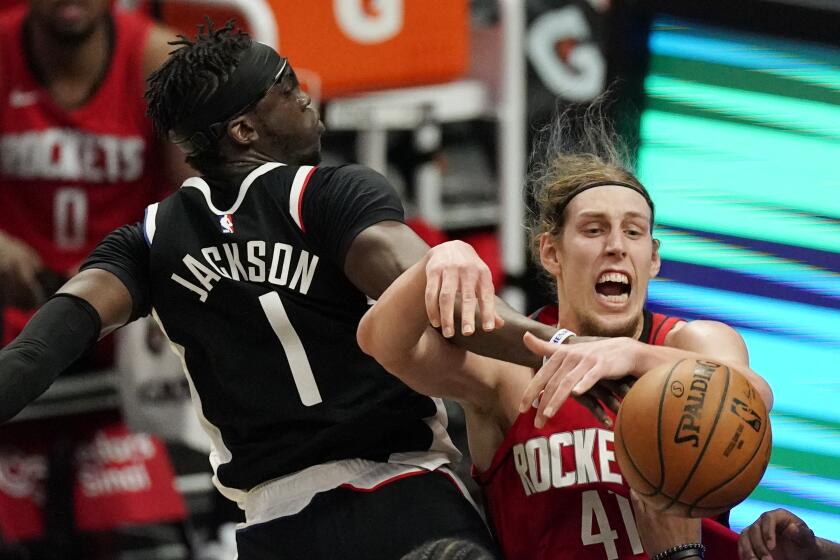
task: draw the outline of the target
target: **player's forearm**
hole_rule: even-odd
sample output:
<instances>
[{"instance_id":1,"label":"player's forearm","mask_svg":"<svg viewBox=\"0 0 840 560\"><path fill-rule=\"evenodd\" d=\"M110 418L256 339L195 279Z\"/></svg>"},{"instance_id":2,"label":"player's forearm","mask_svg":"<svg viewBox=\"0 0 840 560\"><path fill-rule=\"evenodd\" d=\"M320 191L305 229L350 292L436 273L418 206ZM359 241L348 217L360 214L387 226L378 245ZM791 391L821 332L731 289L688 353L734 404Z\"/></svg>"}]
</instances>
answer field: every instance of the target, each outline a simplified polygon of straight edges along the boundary
<instances>
[{"instance_id":1,"label":"player's forearm","mask_svg":"<svg viewBox=\"0 0 840 560\"><path fill-rule=\"evenodd\" d=\"M820 560L840 560L840 544L835 543L822 538L817 538L817 543L821 553Z\"/></svg>"},{"instance_id":2,"label":"player's forearm","mask_svg":"<svg viewBox=\"0 0 840 560\"><path fill-rule=\"evenodd\" d=\"M52 298L36 313L18 337L0 352L0 422L10 419L47 389L57 376L96 342L100 329L99 318L90 306L81 300L66 295Z\"/></svg>"},{"instance_id":3,"label":"player's forearm","mask_svg":"<svg viewBox=\"0 0 840 560\"><path fill-rule=\"evenodd\" d=\"M424 300L426 282L425 269L427 258L426 256L407 270L384 291L376 303L365 315L360 322L357 332L357 340L361 349L385 365L406 358L429 326Z\"/></svg>"},{"instance_id":4,"label":"player's forearm","mask_svg":"<svg viewBox=\"0 0 840 560\"><path fill-rule=\"evenodd\" d=\"M542 364L542 357L531 352L523 343L523 336L527 331L544 340L549 340L557 329L551 326L540 323L524 316L507 305L504 301L496 297L496 312L506 321L502 327L491 332L484 332L479 329L472 336L463 336L456 331L456 335L450 340L460 347L477 354L533 368L539 368Z\"/></svg>"},{"instance_id":5,"label":"player's forearm","mask_svg":"<svg viewBox=\"0 0 840 560\"><path fill-rule=\"evenodd\" d=\"M637 357L634 361L636 368L630 373L637 377L663 363L685 359L713 359L736 369L745 375L762 398L768 411L772 408L773 402L772 390L767 382L747 365L738 361L727 359L718 360L712 352L705 354L685 349L666 346L656 346L636 341L632 341L634 353Z\"/></svg>"}]
</instances>

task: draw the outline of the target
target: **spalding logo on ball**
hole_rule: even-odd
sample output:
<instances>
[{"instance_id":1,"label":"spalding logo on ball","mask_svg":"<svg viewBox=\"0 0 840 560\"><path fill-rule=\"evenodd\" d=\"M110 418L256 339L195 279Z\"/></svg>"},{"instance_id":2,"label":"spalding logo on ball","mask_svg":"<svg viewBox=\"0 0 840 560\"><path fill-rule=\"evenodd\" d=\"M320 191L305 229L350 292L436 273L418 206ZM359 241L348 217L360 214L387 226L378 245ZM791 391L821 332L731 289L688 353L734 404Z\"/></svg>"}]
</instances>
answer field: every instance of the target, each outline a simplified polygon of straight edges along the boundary
<instances>
[{"instance_id":1,"label":"spalding logo on ball","mask_svg":"<svg viewBox=\"0 0 840 560\"><path fill-rule=\"evenodd\" d=\"M771 447L771 428L764 402L743 374L727 366L703 359L664 364L644 374L635 384L622 402L615 428L615 456L627 482L644 500L660 511L688 517L709 517L728 510L748 496L758 484L769 462Z\"/></svg>"}]
</instances>

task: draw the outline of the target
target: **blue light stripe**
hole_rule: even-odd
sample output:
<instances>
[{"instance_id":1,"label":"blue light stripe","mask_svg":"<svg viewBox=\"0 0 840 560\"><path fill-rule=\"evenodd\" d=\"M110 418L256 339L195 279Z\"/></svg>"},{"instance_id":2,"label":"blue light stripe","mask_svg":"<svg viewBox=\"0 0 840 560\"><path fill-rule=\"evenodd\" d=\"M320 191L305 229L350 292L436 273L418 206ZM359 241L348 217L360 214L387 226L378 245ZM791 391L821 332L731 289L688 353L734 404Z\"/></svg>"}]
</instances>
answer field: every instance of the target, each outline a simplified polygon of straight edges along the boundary
<instances>
[{"instance_id":1,"label":"blue light stripe","mask_svg":"<svg viewBox=\"0 0 840 560\"><path fill-rule=\"evenodd\" d=\"M813 474L804 473L782 467L775 466L771 464L761 481L761 485L771 489L783 492L802 498L819 502L836 507L840 507L840 482L820 477ZM802 466L807 468L807 464Z\"/></svg>"},{"instance_id":2,"label":"blue light stripe","mask_svg":"<svg viewBox=\"0 0 840 560\"><path fill-rule=\"evenodd\" d=\"M660 253L664 259L726 269L743 274L765 278L778 283L787 284L822 295L840 299L840 274L760 252L659 226L655 231L655 235L662 242Z\"/></svg>"},{"instance_id":3,"label":"blue light stripe","mask_svg":"<svg viewBox=\"0 0 840 560\"><path fill-rule=\"evenodd\" d=\"M766 379L773 390L775 402L774 407L782 411L821 420L837 422L840 397L840 379L838 375L838 346L808 344L794 338L741 328L739 330L749 350L751 368ZM811 436L815 440L823 436L814 429ZM801 444L806 446L810 439L804 439ZM837 437L833 438L837 448Z\"/></svg>"},{"instance_id":4,"label":"blue light stripe","mask_svg":"<svg viewBox=\"0 0 840 560\"><path fill-rule=\"evenodd\" d=\"M734 41L720 38L702 37L683 33L665 32L651 33L649 40L649 47L652 54L681 58L738 67L761 72L770 73L840 91L840 71L834 66L798 56L790 52L781 53L764 46L759 46L742 41Z\"/></svg>"},{"instance_id":5,"label":"blue light stripe","mask_svg":"<svg viewBox=\"0 0 840 560\"><path fill-rule=\"evenodd\" d=\"M804 508L784 506L790 511L805 521L815 534L824 538L836 540L840 537L840 521L837 516ZM731 527L737 532L754 522L763 512L779 508L779 504L749 499L732 510L730 517Z\"/></svg>"},{"instance_id":6,"label":"blue light stripe","mask_svg":"<svg viewBox=\"0 0 840 560\"><path fill-rule=\"evenodd\" d=\"M806 452L816 453L827 456L840 458L840 432L814 422L810 422L776 415L771 412L771 418L773 445L789 449ZM776 404L773 412L784 412L788 410L783 408L791 399L781 394L779 383L774 387L777 398L783 401L782 405ZM826 419L837 421L836 413L833 417ZM770 374L775 378L779 376Z\"/></svg>"},{"instance_id":7,"label":"blue light stripe","mask_svg":"<svg viewBox=\"0 0 840 560\"><path fill-rule=\"evenodd\" d=\"M768 327L833 346L840 351L840 312L820 307L753 296L749 294L704 288L676 282L659 280L650 283L648 296L651 300L668 306L691 310L700 315L718 318L725 321L746 325L759 330Z\"/></svg>"}]
</instances>

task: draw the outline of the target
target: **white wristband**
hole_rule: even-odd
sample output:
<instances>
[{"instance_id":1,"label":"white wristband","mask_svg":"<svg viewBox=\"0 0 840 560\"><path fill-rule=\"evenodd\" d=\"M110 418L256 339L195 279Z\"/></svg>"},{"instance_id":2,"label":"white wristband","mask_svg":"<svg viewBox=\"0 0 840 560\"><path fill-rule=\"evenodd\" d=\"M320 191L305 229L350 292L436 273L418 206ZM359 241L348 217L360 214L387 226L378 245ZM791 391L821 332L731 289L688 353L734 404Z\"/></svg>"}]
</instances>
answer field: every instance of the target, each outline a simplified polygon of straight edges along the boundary
<instances>
[{"instance_id":1,"label":"white wristband","mask_svg":"<svg viewBox=\"0 0 840 560\"><path fill-rule=\"evenodd\" d=\"M577 334L567 329L559 329L549 340L548 342L556 344L560 344L564 343L567 339L576 335Z\"/></svg>"},{"instance_id":2,"label":"white wristband","mask_svg":"<svg viewBox=\"0 0 840 560\"><path fill-rule=\"evenodd\" d=\"M567 340L572 337L577 336L575 333L567 329L560 329L555 332L553 336L549 339L548 343L559 344L563 344ZM543 357L543 364L545 364L549 357Z\"/></svg>"}]
</instances>

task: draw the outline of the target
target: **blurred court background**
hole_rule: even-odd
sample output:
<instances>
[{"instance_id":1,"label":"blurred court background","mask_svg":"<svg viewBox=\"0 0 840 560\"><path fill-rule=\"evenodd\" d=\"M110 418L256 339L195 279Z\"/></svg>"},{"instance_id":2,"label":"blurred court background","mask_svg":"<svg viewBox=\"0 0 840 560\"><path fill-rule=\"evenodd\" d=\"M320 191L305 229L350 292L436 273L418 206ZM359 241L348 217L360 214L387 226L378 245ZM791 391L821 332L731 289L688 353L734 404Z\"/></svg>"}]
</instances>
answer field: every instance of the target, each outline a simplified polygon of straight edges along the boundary
<instances>
[{"instance_id":1,"label":"blurred court background","mask_svg":"<svg viewBox=\"0 0 840 560\"><path fill-rule=\"evenodd\" d=\"M415 227L430 243L456 237L471 241L491 266L503 297L526 312L545 302L527 259L522 225L527 207L522 193L533 132L548 122L557 107L593 99L611 85L616 123L635 147L638 175L654 196L664 262L660 278L650 286L651 309L684 317L719 319L737 328L748 342L753 368L767 378L775 391L774 449L767 475L752 496L732 512L733 529L745 526L766 510L784 506L806 520L818 535L840 541L840 43L840 2L830 0L350 0L118 0L120 8L143 10L188 33L206 12L219 22L234 14L261 40L280 47L322 109L328 132L325 138L325 163L359 160L386 174L403 197Z\"/></svg>"}]
</instances>

